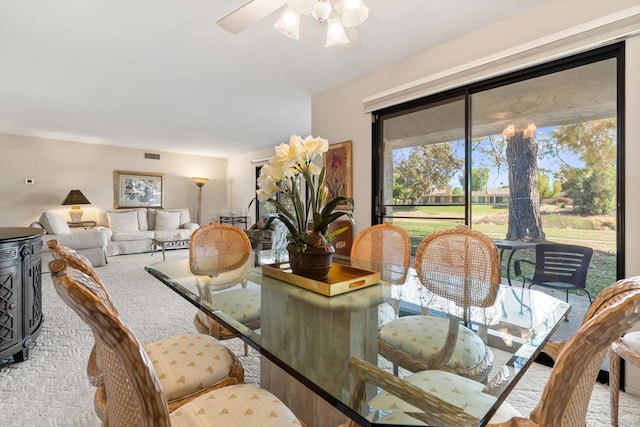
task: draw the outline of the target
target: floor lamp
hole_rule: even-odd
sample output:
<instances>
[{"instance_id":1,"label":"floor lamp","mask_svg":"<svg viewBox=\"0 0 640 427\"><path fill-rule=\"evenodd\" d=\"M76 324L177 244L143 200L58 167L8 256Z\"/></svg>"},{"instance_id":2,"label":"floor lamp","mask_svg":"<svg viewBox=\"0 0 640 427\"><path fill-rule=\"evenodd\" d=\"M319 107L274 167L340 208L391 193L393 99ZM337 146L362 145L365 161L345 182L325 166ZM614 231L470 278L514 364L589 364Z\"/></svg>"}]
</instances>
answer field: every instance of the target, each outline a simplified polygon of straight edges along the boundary
<instances>
[{"instance_id":1,"label":"floor lamp","mask_svg":"<svg viewBox=\"0 0 640 427\"><path fill-rule=\"evenodd\" d=\"M193 179L195 183L198 188L197 207L196 214L196 223L201 226L201 219L202 197L202 188L208 180L208 178L197 178L195 177L191 179Z\"/></svg>"}]
</instances>

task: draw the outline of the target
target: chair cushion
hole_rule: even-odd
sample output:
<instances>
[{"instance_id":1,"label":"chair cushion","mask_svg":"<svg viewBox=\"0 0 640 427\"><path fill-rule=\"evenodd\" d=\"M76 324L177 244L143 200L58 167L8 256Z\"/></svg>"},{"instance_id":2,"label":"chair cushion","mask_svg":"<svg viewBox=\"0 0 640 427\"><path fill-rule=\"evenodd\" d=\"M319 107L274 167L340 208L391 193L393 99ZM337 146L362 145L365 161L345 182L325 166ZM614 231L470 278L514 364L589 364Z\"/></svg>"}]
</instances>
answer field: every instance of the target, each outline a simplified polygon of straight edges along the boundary
<instances>
[{"instance_id":1,"label":"chair cushion","mask_svg":"<svg viewBox=\"0 0 640 427\"><path fill-rule=\"evenodd\" d=\"M155 230L176 230L180 228L180 221L181 213L178 211L171 211L157 210L155 220Z\"/></svg>"},{"instance_id":2,"label":"chair cushion","mask_svg":"<svg viewBox=\"0 0 640 427\"><path fill-rule=\"evenodd\" d=\"M51 212L43 212L40 217L39 221L42 226L45 230L47 234L70 234L70 230L67 223L61 216Z\"/></svg>"},{"instance_id":3,"label":"chair cushion","mask_svg":"<svg viewBox=\"0 0 640 427\"><path fill-rule=\"evenodd\" d=\"M178 408L170 414L171 427L192 427L213 425L234 427L239 426L258 426L262 427L289 426L301 426L294 414L275 396L266 390L252 385L243 384L224 387L209 392Z\"/></svg>"},{"instance_id":4,"label":"chair cushion","mask_svg":"<svg viewBox=\"0 0 640 427\"><path fill-rule=\"evenodd\" d=\"M174 212L180 212L180 223L178 228L181 228L189 223L190 223L190 214L188 208L176 209L170 209L162 210L164 209L147 208L147 215L148 229L152 230L156 230L156 218L157 212L161 211Z\"/></svg>"},{"instance_id":5,"label":"chair cushion","mask_svg":"<svg viewBox=\"0 0 640 427\"><path fill-rule=\"evenodd\" d=\"M435 370L428 370L415 373L403 379L430 394L463 409L467 413L478 418L482 418L495 402L497 397L483 393L484 385L478 382L447 372ZM410 424L405 421L416 420L404 412L422 412L417 408L388 392L382 391L368 402L373 408L382 411L392 411L388 418L381 419L386 423L392 422L399 424Z\"/></svg>"},{"instance_id":6,"label":"chair cushion","mask_svg":"<svg viewBox=\"0 0 640 427\"><path fill-rule=\"evenodd\" d=\"M109 211L107 215L109 226L114 233L119 233L128 232L139 231L138 213L135 211L131 211L115 212Z\"/></svg>"},{"instance_id":7,"label":"chair cushion","mask_svg":"<svg viewBox=\"0 0 640 427\"><path fill-rule=\"evenodd\" d=\"M152 363L156 374L160 381L168 401L184 397L214 385L227 378L232 368L232 357L224 346L211 336L200 334L186 334L164 338L148 344L144 348Z\"/></svg>"},{"instance_id":8,"label":"chair cushion","mask_svg":"<svg viewBox=\"0 0 640 427\"><path fill-rule=\"evenodd\" d=\"M260 290L256 289L247 289L243 288L217 293L213 297L213 309L222 311L236 320L241 323L245 323L251 321L260 319L261 311L260 294ZM199 311L198 315L204 324L208 324L207 315Z\"/></svg>"},{"instance_id":9,"label":"chair cushion","mask_svg":"<svg viewBox=\"0 0 640 427\"><path fill-rule=\"evenodd\" d=\"M418 358L426 360L441 349L447 337L449 326L449 319L432 316L420 315L402 317L390 322L381 328L380 336L383 341L404 352L413 355ZM481 338L474 332L460 324L457 340L457 344L452 356L446 366L453 369L460 368L467 369L475 366L485 358L486 348Z\"/></svg>"},{"instance_id":10,"label":"chair cushion","mask_svg":"<svg viewBox=\"0 0 640 427\"><path fill-rule=\"evenodd\" d=\"M218 309L229 315L236 320L242 323L254 320L260 319L261 311L261 292L257 289L245 289L243 288L219 293L215 294L213 301L215 309Z\"/></svg>"}]
</instances>

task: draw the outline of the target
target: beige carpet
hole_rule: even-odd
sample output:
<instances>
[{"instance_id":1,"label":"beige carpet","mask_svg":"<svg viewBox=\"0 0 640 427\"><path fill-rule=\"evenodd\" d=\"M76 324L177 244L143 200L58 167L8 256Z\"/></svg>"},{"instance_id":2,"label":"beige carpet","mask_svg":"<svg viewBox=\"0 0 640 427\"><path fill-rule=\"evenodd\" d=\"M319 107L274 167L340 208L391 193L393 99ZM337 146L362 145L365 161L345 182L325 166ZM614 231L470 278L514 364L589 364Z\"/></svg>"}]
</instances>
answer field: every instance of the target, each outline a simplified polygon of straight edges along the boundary
<instances>
[{"instance_id":1,"label":"beige carpet","mask_svg":"<svg viewBox=\"0 0 640 427\"><path fill-rule=\"evenodd\" d=\"M100 424L93 411L93 390L86 378L86 359L92 344L92 337L88 327L58 298L48 273L43 278L43 307L45 322L36 347L31 353L29 360L23 363L5 365L0 368L0 425L4 427L77 426L96 426ZM112 295L124 321L129 325L143 343L169 335L194 331L192 320L195 308L152 277L142 267L161 260L157 255L141 254L109 258L110 265L97 269ZM528 414L535 405L550 372L545 366L533 365L507 401L524 414ZM588 418L588 426L609 426L609 396L607 387L597 383L591 402ZM620 426L640 426L640 399L622 392ZM248 357L241 357L246 373L246 382L259 383L259 369L257 353L252 349ZM167 251L167 260L189 257L186 250ZM242 355L242 343L237 339L223 342L233 348L236 354Z\"/></svg>"}]
</instances>

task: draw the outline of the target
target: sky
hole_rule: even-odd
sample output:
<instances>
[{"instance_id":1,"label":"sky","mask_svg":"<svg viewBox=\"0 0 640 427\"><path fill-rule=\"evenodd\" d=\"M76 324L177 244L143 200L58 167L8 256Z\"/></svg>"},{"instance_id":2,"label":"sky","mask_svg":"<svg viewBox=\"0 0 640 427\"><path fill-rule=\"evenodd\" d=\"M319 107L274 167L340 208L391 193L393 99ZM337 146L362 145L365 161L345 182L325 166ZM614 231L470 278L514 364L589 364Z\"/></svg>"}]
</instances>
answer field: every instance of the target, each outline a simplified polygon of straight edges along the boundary
<instances>
[{"instance_id":1,"label":"sky","mask_svg":"<svg viewBox=\"0 0 640 427\"><path fill-rule=\"evenodd\" d=\"M500 188L508 185L508 169L506 161L502 164L499 170L493 164L488 157L483 157L476 149L472 154L473 167L487 167L489 170L489 175L488 188ZM550 182L553 181L553 173L559 171L562 164L561 160L556 157L538 159L538 167L548 171ZM566 152L561 156L564 161L576 167L582 167L583 163L579 158L578 154ZM456 158L464 159L464 140L460 140L452 142ZM536 137L538 141L542 141L546 139L550 139L550 132L554 129L551 127L538 129L536 132ZM404 157L408 156L413 149L411 148L406 148L394 151L394 161L398 161ZM461 187L458 173L450 181L451 187ZM486 139L481 144L486 147L489 145Z\"/></svg>"}]
</instances>

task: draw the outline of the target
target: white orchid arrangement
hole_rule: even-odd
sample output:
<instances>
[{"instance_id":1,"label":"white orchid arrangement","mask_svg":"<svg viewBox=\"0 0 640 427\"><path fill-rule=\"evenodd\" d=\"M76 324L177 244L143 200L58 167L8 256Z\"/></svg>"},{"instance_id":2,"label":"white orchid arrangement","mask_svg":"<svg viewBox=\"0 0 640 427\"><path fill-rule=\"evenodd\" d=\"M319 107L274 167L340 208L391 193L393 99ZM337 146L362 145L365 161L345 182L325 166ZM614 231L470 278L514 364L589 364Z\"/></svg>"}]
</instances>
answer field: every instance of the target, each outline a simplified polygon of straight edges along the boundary
<instances>
[{"instance_id":1,"label":"white orchid arrangement","mask_svg":"<svg viewBox=\"0 0 640 427\"><path fill-rule=\"evenodd\" d=\"M288 229L290 241L297 247L298 252L306 252L309 247L324 247L328 248L333 238L348 228L346 227L327 233L328 226L343 215L353 220L351 212L335 211L338 205L346 202L353 210L353 199L339 196L327 202L328 188L324 185L326 168L319 166L313 161L328 150L328 141L323 138L308 136L304 139L294 134L290 139L289 144L281 144L275 148L276 155L270 158L269 164L262 167L257 182L258 186L257 197L259 201L272 203L276 207L278 216ZM279 193L290 199L293 207L293 212L288 211L274 196ZM322 236L322 241L315 238L318 234ZM300 189L299 182L305 183ZM313 226L308 231L308 224Z\"/></svg>"}]
</instances>

